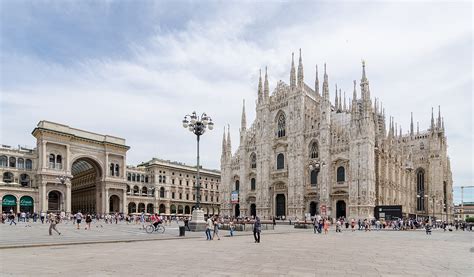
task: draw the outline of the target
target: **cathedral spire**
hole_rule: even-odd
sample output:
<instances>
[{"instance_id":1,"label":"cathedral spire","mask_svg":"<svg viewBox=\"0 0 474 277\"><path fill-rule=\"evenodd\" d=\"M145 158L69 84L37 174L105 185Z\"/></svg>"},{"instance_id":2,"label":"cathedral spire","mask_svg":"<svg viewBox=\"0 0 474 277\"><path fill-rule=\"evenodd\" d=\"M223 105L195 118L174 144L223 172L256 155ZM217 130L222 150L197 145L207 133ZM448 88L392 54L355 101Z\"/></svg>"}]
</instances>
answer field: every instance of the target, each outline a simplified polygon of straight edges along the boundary
<instances>
[{"instance_id":1,"label":"cathedral spire","mask_svg":"<svg viewBox=\"0 0 474 277\"><path fill-rule=\"evenodd\" d=\"M442 119L442 122L441 125L442 123L441 127L443 131L445 129L444 120L444 116Z\"/></svg>"},{"instance_id":2,"label":"cathedral spire","mask_svg":"<svg viewBox=\"0 0 474 277\"><path fill-rule=\"evenodd\" d=\"M316 64L316 70L315 85L315 89L316 95L319 95L319 86L318 71L318 67Z\"/></svg>"},{"instance_id":3,"label":"cathedral spire","mask_svg":"<svg viewBox=\"0 0 474 277\"><path fill-rule=\"evenodd\" d=\"M431 121L431 130L433 133L434 129L434 125L435 127L434 120L434 115L433 108L432 106Z\"/></svg>"},{"instance_id":4,"label":"cathedral spire","mask_svg":"<svg viewBox=\"0 0 474 277\"><path fill-rule=\"evenodd\" d=\"M441 117L440 106L438 106L438 111L437 126L439 128L441 128Z\"/></svg>"},{"instance_id":5,"label":"cathedral spire","mask_svg":"<svg viewBox=\"0 0 474 277\"><path fill-rule=\"evenodd\" d=\"M329 94L328 81L328 77L326 69L326 64L324 64L324 71L323 88L323 99L326 99L324 100L329 101Z\"/></svg>"},{"instance_id":6,"label":"cathedral spire","mask_svg":"<svg viewBox=\"0 0 474 277\"><path fill-rule=\"evenodd\" d=\"M303 88L304 86L304 78L303 67L302 60L301 47L299 50L299 56L298 73L298 77L297 75L298 81L298 87Z\"/></svg>"},{"instance_id":7,"label":"cathedral spire","mask_svg":"<svg viewBox=\"0 0 474 277\"><path fill-rule=\"evenodd\" d=\"M353 83L354 87L353 89L352 106L352 111L351 111L354 115L357 111L357 97L356 86L356 82L354 79Z\"/></svg>"},{"instance_id":8,"label":"cathedral spire","mask_svg":"<svg viewBox=\"0 0 474 277\"><path fill-rule=\"evenodd\" d=\"M258 91L258 103L262 103L261 102L263 98L262 83L261 69L259 70L259 74Z\"/></svg>"},{"instance_id":9,"label":"cathedral spire","mask_svg":"<svg viewBox=\"0 0 474 277\"><path fill-rule=\"evenodd\" d=\"M366 61L362 60L362 77L361 82L363 82L367 81L366 73L365 68L365 62Z\"/></svg>"},{"instance_id":10,"label":"cathedral spire","mask_svg":"<svg viewBox=\"0 0 474 277\"><path fill-rule=\"evenodd\" d=\"M228 126L227 138L226 143L227 141L227 150L230 155L232 155L231 147L231 143L230 128L230 123Z\"/></svg>"},{"instance_id":11,"label":"cathedral spire","mask_svg":"<svg viewBox=\"0 0 474 277\"><path fill-rule=\"evenodd\" d=\"M338 109L338 105L339 107L338 100L338 91L337 84L335 84L335 104L334 104L336 112Z\"/></svg>"},{"instance_id":12,"label":"cathedral spire","mask_svg":"<svg viewBox=\"0 0 474 277\"><path fill-rule=\"evenodd\" d=\"M241 132L246 130L246 126L247 124L246 120L245 103L245 98L243 101L242 113L241 120Z\"/></svg>"},{"instance_id":13,"label":"cathedral spire","mask_svg":"<svg viewBox=\"0 0 474 277\"><path fill-rule=\"evenodd\" d=\"M227 147L226 138L225 125L224 128L222 143L222 155L224 155L226 151L226 145Z\"/></svg>"},{"instance_id":14,"label":"cathedral spire","mask_svg":"<svg viewBox=\"0 0 474 277\"><path fill-rule=\"evenodd\" d=\"M294 89L296 86L296 75L294 61L294 53L292 53L292 58L290 74L290 88Z\"/></svg>"},{"instance_id":15,"label":"cathedral spire","mask_svg":"<svg viewBox=\"0 0 474 277\"><path fill-rule=\"evenodd\" d=\"M413 112L411 112L411 116L410 131L410 135L413 136L414 132L413 116Z\"/></svg>"},{"instance_id":16,"label":"cathedral spire","mask_svg":"<svg viewBox=\"0 0 474 277\"><path fill-rule=\"evenodd\" d=\"M419 135L419 122L417 122L417 135Z\"/></svg>"},{"instance_id":17,"label":"cathedral spire","mask_svg":"<svg viewBox=\"0 0 474 277\"><path fill-rule=\"evenodd\" d=\"M339 100L338 111L341 112L342 112L342 93L340 88L339 91Z\"/></svg>"},{"instance_id":18,"label":"cathedral spire","mask_svg":"<svg viewBox=\"0 0 474 277\"><path fill-rule=\"evenodd\" d=\"M344 90L344 97L343 110L346 111L347 111L346 100L346 93Z\"/></svg>"},{"instance_id":19,"label":"cathedral spire","mask_svg":"<svg viewBox=\"0 0 474 277\"><path fill-rule=\"evenodd\" d=\"M265 101L268 100L269 96L269 84L268 80L267 67L265 67L265 71L264 88L264 97Z\"/></svg>"}]
</instances>

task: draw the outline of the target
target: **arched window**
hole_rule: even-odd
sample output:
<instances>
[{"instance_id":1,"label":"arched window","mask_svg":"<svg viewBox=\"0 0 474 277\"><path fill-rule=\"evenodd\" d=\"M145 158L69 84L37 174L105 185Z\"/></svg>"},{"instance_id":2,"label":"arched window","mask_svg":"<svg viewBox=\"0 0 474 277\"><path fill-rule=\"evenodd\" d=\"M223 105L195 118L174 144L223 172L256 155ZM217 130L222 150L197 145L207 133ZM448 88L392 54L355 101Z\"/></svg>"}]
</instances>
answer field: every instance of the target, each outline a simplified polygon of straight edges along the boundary
<instances>
[{"instance_id":1,"label":"arched window","mask_svg":"<svg viewBox=\"0 0 474 277\"><path fill-rule=\"evenodd\" d=\"M251 182L251 189L253 192L256 188L256 179L254 178L252 178L250 184Z\"/></svg>"},{"instance_id":2,"label":"arched window","mask_svg":"<svg viewBox=\"0 0 474 277\"><path fill-rule=\"evenodd\" d=\"M136 180L136 176L134 172L132 175L132 181L135 182Z\"/></svg>"},{"instance_id":3,"label":"arched window","mask_svg":"<svg viewBox=\"0 0 474 277\"><path fill-rule=\"evenodd\" d=\"M235 190L237 190L237 192L240 188L240 182L241 181L237 180L235 182Z\"/></svg>"},{"instance_id":4,"label":"arched window","mask_svg":"<svg viewBox=\"0 0 474 277\"><path fill-rule=\"evenodd\" d=\"M444 212L446 212L448 207L447 206L447 185L446 181L443 181L443 204Z\"/></svg>"},{"instance_id":5,"label":"arched window","mask_svg":"<svg viewBox=\"0 0 474 277\"><path fill-rule=\"evenodd\" d=\"M127 175L127 180L130 181L131 181L131 175L129 172Z\"/></svg>"},{"instance_id":6,"label":"arched window","mask_svg":"<svg viewBox=\"0 0 474 277\"><path fill-rule=\"evenodd\" d=\"M112 162L110 165L110 176L114 176L114 170L115 166Z\"/></svg>"},{"instance_id":7,"label":"arched window","mask_svg":"<svg viewBox=\"0 0 474 277\"><path fill-rule=\"evenodd\" d=\"M166 188L162 187L160 189L160 198L164 198L165 196L165 189Z\"/></svg>"},{"instance_id":8,"label":"arched window","mask_svg":"<svg viewBox=\"0 0 474 277\"><path fill-rule=\"evenodd\" d=\"M153 187L150 191L150 196L154 197L155 193L155 188Z\"/></svg>"},{"instance_id":9,"label":"arched window","mask_svg":"<svg viewBox=\"0 0 474 277\"><path fill-rule=\"evenodd\" d=\"M162 183L162 177L163 176L159 175L159 183Z\"/></svg>"},{"instance_id":10,"label":"arched window","mask_svg":"<svg viewBox=\"0 0 474 277\"><path fill-rule=\"evenodd\" d=\"M3 175L3 182L6 183L12 183L14 181L14 177L12 173L10 172L5 172Z\"/></svg>"},{"instance_id":11,"label":"arched window","mask_svg":"<svg viewBox=\"0 0 474 277\"><path fill-rule=\"evenodd\" d=\"M339 166L337 169L337 182L345 182L345 168L343 166Z\"/></svg>"},{"instance_id":12,"label":"arched window","mask_svg":"<svg viewBox=\"0 0 474 277\"><path fill-rule=\"evenodd\" d=\"M312 143L310 149L310 157L311 159L315 159L319 157L318 148L318 144L316 141Z\"/></svg>"},{"instance_id":13,"label":"arched window","mask_svg":"<svg viewBox=\"0 0 474 277\"><path fill-rule=\"evenodd\" d=\"M57 155L56 158L56 168L58 169L62 169L62 157L61 155Z\"/></svg>"},{"instance_id":14,"label":"arched window","mask_svg":"<svg viewBox=\"0 0 474 277\"><path fill-rule=\"evenodd\" d=\"M277 155L277 170L282 169L284 169L284 155L281 153Z\"/></svg>"},{"instance_id":15,"label":"arched window","mask_svg":"<svg viewBox=\"0 0 474 277\"><path fill-rule=\"evenodd\" d=\"M139 193L139 190L138 186L134 186L133 190L133 194L136 195L140 194Z\"/></svg>"},{"instance_id":16,"label":"arched window","mask_svg":"<svg viewBox=\"0 0 474 277\"><path fill-rule=\"evenodd\" d=\"M119 172L120 170L120 166L117 164L115 164L115 176L118 176L116 177L120 176Z\"/></svg>"},{"instance_id":17,"label":"arched window","mask_svg":"<svg viewBox=\"0 0 474 277\"><path fill-rule=\"evenodd\" d=\"M148 192L148 191L147 187L142 187L142 196L147 196Z\"/></svg>"},{"instance_id":18,"label":"arched window","mask_svg":"<svg viewBox=\"0 0 474 277\"><path fill-rule=\"evenodd\" d=\"M149 181L149 177L147 174L145 177L145 183L148 183Z\"/></svg>"},{"instance_id":19,"label":"arched window","mask_svg":"<svg viewBox=\"0 0 474 277\"><path fill-rule=\"evenodd\" d=\"M312 171L311 169L310 176L310 182L312 186L316 186L317 184L317 182L319 171L318 169L313 169Z\"/></svg>"},{"instance_id":20,"label":"arched window","mask_svg":"<svg viewBox=\"0 0 474 277\"><path fill-rule=\"evenodd\" d=\"M252 153L250 157L250 164L252 169L255 169L257 167L257 163L256 154L254 153Z\"/></svg>"},{"instance_id":21,"label":"arched window","mask_svg":"<svg viewBox=\"0 0 474 277\"><path fill-rule=\"evenodd\" d=\"M420 168L417 172L417 210L420 211L424 211L425 209L424 200L425 196L424 183L424 171L421 169Z\"/></svg>"},{"instance_id":22,"label":"arched window","mask_svg":"<svg viewBox=\"0 0 474 277\"><path fill-rule=\"evenodd\" d=\"M131 186L127 185L127 193L130 193L130 187Z\"/></svg>"},{"instance_id":23,"label":"arched window","mask_svg":"<svg viewBox=\"0 0 474 277\"><path fill-rule=\"evenodd\" d=\"M17 168L22 169L24 169L25 165L24 163L24 159L22 158L18 158L17 164Z\"/></svg>"},{"instance_id":24,"label":"arched window","mask_svg":"<svg viewBox=\"0 0 474 277\"><path fill-rule=\"evenodd\" d=\"M26 169L31 170L32 168L32 160L28 159L26 159L25 166Z\"/></svg>"},{"instance_id":25,"label":"arched window","mask_svg":"<svg viewBox=\"0 0 474 277\"><path fill-rule=\"evenodd\" d=\"M54 166L56 162L56 156L55 158L54 154L49 154L49 168L54 168Z\"/></svg>"},{"instance_id":26,"label":"arched window","mask_svg":"<svg viewBox=\"0 0 474 277\"><path fill-rule=\"evenodd\" d=\"M16 158L14 157L10 157L9 160L9 167L15 168L16 166Z\"/></svg>"},{"instance_id":27,"label":"arched window","mask_svg":"<svg viewBox=\"0 0 474 277\"><path fill-rule=\"evenodd\" d=\"M25 187L30 185L30 179L28 175L26 174L21 174L20 177L20 182L21 186Z\"/></svg>"},{"instance_id":28,"label":"arched window","mask_svg":"<svg viewBox=\"0 0 474 277\"><path fill-rule=\"evenodd\" d=\"M286 118L284 113L282 111L278 117L278 118L277 127L278 125L277 132L277 136L280 137L284 137L286 134Z\"/></svg>"},{"instance_id":29,"label":"arched window","mask_svg":"<svg viewBox=\"0 0 474 277\"><path fill-rule=\"evenodd\" d=\"M8 163L8 159L7 156L0 156L0 167L7 167Z\"/></svg>"}]
</instances>

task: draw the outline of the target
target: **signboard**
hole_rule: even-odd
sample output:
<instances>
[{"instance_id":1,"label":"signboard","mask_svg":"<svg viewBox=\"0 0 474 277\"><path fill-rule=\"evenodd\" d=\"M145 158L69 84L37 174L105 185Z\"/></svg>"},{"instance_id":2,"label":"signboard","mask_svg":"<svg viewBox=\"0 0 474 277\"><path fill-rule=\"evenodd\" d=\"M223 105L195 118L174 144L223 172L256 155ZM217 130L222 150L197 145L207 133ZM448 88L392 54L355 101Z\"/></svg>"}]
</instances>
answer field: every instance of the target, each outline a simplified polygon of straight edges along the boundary
<instances>
[{"instance_id":1,"label":"signboard","mask_svg":"<svg viewBox=\"0 0 474 277\"><path fill-rule=\"evenodd\" d=\"M31 197L25 196L20 199L20 206L33 206L33 199Z\"/></svg>"},{"instance_id":2,"label":"signboard","mask_svg":"<svg viewBox=\"0 0 474 277\"><path fill-rule=\"evenodd\" d=\"M231 196L231 202L232 204L236 204L239 203L239 193L236 189L235 191L232 191Z\"/></svg>"},{"instance_id":3,"label":"signboard","mask_svg":"<svg viewBox=\"0 0 474 277\"><path fill-rule=\"evenodd\" d=\"M383 218L387 220L392 220L402 218L402 206L400 205L385 205L383 206L376 206L374 209L374 216L376 219Z\"/></svg>"},{"instance_id":4,"label":"signboard","mask_svg":"<svg viewBox=\"0 0 474 277\"><path fill-rule=\"evenodd\" d=\"M321 204L320 209L322 215L326 215L327 211L326 209L326 205L322 205Z\"/></svg>"},{"instance_id":5,"label":"signboard","mask_svg":"<svg viewBox=\"0 0 474 277\"><path fill-rule=\"evenodd\" d=\"M2 202L2 206L16 206L16 198L14 196L10 195L7 195L3 197Z\"/></svg>"}]
</instances>

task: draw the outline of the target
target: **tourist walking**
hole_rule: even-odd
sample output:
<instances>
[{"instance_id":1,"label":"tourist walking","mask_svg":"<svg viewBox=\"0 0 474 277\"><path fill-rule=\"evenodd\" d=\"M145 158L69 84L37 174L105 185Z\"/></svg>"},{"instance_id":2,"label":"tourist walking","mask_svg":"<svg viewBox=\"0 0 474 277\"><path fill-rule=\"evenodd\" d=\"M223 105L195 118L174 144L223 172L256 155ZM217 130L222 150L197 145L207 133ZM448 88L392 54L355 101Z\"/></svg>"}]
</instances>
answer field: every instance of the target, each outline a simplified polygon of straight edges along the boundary
<instances>
[{"instance_id":1,"label":"tourist walking","mask_svg":"<svg viewBox=\"0 0 474 277\"><path fill-rule=\"evenodd\" d=\"M314 217L313 222L313 228L314 234L316 234L318 230L318 222L317 217Z\"/></svg>"},{"instance_id":2,"label":"tourist walking","mask_svg":"<svg viewBox=\"0 0 474 277\"><path fill-rule=\"evenodd\" d=\"M56 229L56 225L60 222L60 216L52 213L50 213L48 218L50 223L49 230L49 234L51 237L52 233L52 230L56 231L59 234L57 235L61 235L61 233Z\"/></svg>"},{"instance_id":3,"label":"tourist walking","mask_svg":"<svg viewBox=\"0 0 474 277\"><path fill-rule=\"evenodd\" d=\"M80 229L80 224L82 220L83 216L84 215L80 212L82 211L78 211L75 215L75 217L77 225L77 229Z\"/></svg>"},{"instance_id":4,"label":"tourist walking","mask_svg":"<svg viewBox=\"0 0 474 277\"><path fill-rule=\"evenodd\" d=\"M328 233L329 225L329 220L325 219L323 225L324 223L324 234L327 234Z\"/></svg>"},{"instance_id":5,"label":"tourist walking","mask_svg":"<svg viewBox=\"0 0 474 277\"><path fill-rule=\"evenodd\" d=\"M216 215L214 221L214 228L212 239L216 238L214 237L217 236L218 238L218 240L220 240L219 231L219 219Z\"/></svg>"},{"instance_id":6,"label":"tourist walking","mask_svg":"<svg viewBox=\"0 0 474 277\"><path fill-rule=\"evenodd\" d=\"M16 226L17 224L15 221L15 215L12 213L9 214L10 223L9 225L15 224Z\"/></svg>"},{"instance_id":7,"label":"tourist walking","mask_svg":"<svg viewBox=\"0 0 474 277\"><path fill-rule=\"evenodd\" d=\"M214 229L213 222L210 216L207 220L206 225L206 240L212 240L211 231L211 229Z\"/></svg>"},{"instance_id":8,"label":"tourist walking","mask_svg":"<svg viewBox=\"0 0 474 277\"><path fill-rule=\"evenodd\" d=\"M342 232L341 227L341 223L338 219L336 222L336 234L338 232Z\"/></svg>"},{"instance_id":9,"label":"tourist walking","mask_svg":"<svg viewBox=\"0 0 474 277\"><path fill-rule=\"evenodd\" d=\"M234 233L234 228L235 228L233 220L232 219L229 223L229 227L230 235L232 238Z\"/></svg>"},{"instance_id":10,"label":"tourist walking","mask_svg":"<svg viewBox=\"0 0 474 277\"><path fill-rule=\"evenodd\" d=\"M261 231L261 222L259 217L257 215L256 217L253 228L253 233L255 241L255 243L260 243Z\"/></svg>"},{"instance_id":11,"label":"tourist walking","mask_svg":"<svg viewBox=\"0 0 474 277\"><path fill-rule=\"evenodd\" d=\"M89 213L86 215L85 222L86 220L86 225L85 229L87 230L88 228L90 231L91 227L92 217Z\"/></svg>"}]
</instances>

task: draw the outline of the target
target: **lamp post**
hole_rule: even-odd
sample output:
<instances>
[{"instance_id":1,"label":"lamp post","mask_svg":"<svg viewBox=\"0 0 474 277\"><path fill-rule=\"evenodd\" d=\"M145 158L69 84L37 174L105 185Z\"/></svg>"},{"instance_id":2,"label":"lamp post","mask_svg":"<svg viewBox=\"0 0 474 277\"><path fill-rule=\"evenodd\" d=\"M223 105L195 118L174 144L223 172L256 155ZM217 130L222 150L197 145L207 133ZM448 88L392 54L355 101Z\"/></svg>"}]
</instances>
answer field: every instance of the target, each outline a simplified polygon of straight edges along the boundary
<instances>
[{"instance_id":1,"label":"lamp post","mask_svg":"<svg viewBox=\"0 0 474 277\"><path fill-rule=\"evenodd\" d=\"M66 175L61 175L56 178L60 181L61 185L65 185L66 183L70 178ZM64 198L63 198L60 204L61 204L61 209L65 208L64 207ZM67 197L68 197L67 201L71 201L70 198L70 193L67 193ZM68 209L68 207L66 207L67 212L71 212Z\"/></svg>"},{"instance_id":2,"label":"lamp post","mask_svg":"<svg viewBox=\"0 0 474 277\"><path fill-rule=\"evenodd\" d=\"M186 115L182 121L183 127L187 129L191 132L196 135L197 141L197 167L196 190L196 207L192 213L192 218L190 222L189 221L189 226L192 231L203 231L205 228L204 213L200 207L201 198L200 191L201 182L200 181L199 147L200 136L204 134L207 129L212 130L214 126L211 118L205 112L199 117L194 110L191 115Z\"/></svg>"}]
</instances>

